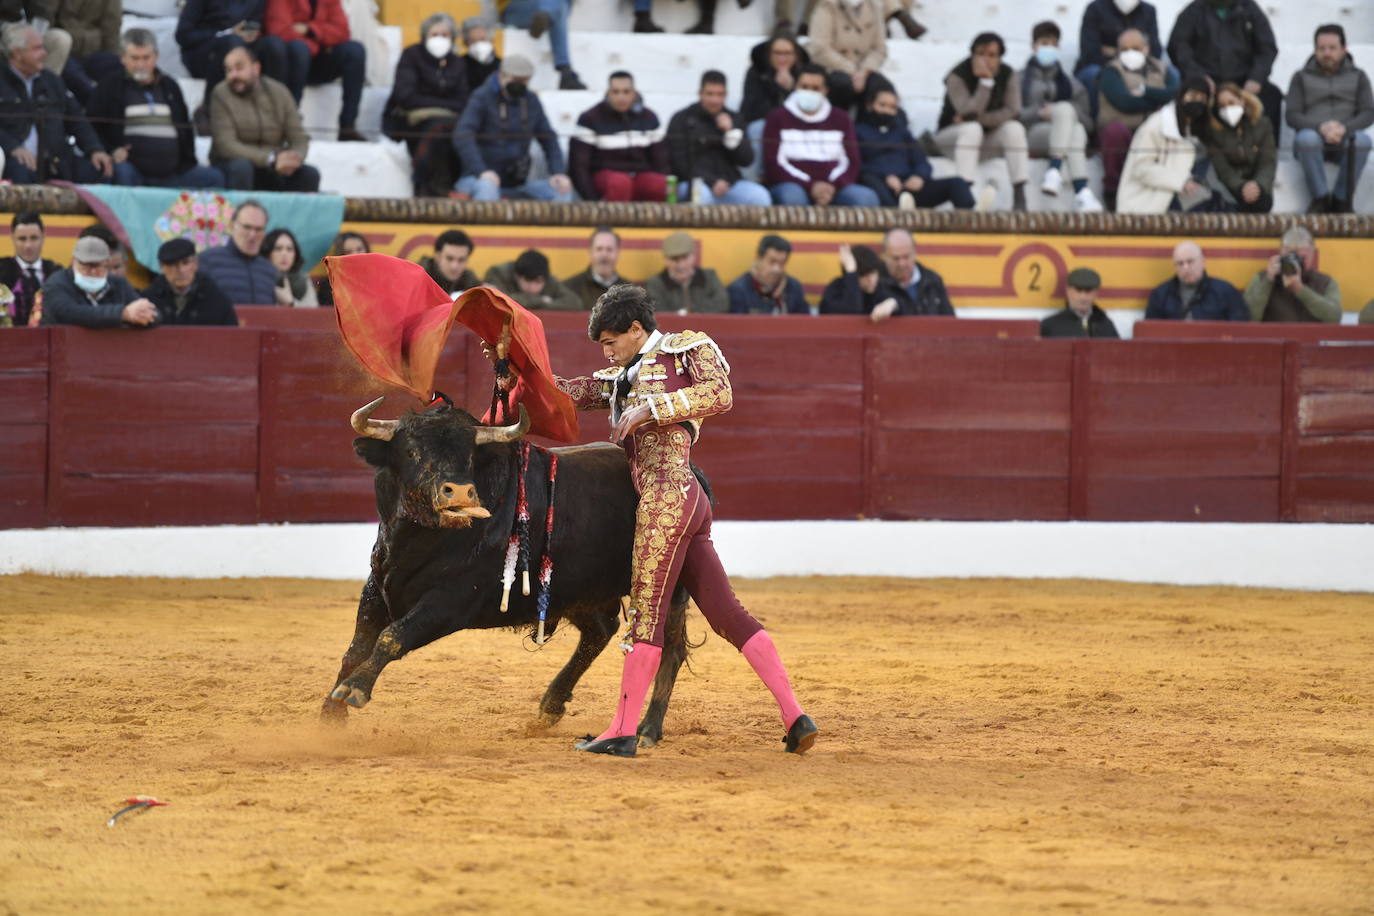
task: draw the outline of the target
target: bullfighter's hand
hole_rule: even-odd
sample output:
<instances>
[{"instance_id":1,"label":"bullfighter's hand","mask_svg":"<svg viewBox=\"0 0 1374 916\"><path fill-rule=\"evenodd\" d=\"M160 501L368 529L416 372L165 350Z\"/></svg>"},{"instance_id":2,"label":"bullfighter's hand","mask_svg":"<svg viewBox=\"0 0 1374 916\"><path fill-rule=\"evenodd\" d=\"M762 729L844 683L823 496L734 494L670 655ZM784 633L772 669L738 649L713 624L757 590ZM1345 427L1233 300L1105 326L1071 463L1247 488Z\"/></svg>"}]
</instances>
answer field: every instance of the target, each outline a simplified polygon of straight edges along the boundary
<instances>
[{"instance_id":1,"label":"bullfighter's hand","mask_svg":"<svg viewBox=\"0 0 1374 916\"><path fill-rule=\"evenodd\" d=\"M504 377L498 377L496 383L499 390L508 391L515 387L519 379L519 373L513 361L507 361L508 375ZM497 356L494 347L486 341L481 341L481 349L484 357L494 365L497 360Z\"/></svg>"},{"instance_id":2,"label":"bullfighter's hand","mask_svg":"<svg viewBox=\"0 0 1374 916\"><path fill-rule=\"evenodd\" d=\"M653 416L647 404L640 404L628 410L623 413L612 434L612 442L619 442L631 435L637 428L653 421Z\"/></svg>"}]
</instances>

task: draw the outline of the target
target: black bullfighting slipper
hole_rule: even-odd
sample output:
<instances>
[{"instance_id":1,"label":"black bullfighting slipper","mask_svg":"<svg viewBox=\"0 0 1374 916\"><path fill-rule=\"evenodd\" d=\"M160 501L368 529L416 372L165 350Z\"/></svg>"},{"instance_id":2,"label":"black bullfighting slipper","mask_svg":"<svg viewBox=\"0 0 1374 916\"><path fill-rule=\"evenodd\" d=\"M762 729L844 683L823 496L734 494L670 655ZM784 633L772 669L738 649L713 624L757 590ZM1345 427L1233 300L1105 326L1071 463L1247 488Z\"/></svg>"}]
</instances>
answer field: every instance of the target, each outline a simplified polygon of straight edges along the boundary
<instances>
[{"instance_id":1,"label":"black bullfighting slipper","mask_svg":"<svg viewBox=\"0 0 1374 916\"><path fill-rule=\"evenodd\" d=\"M793 723L789 728L783 740L786 752L800 754L804 753L813 746L818 730L817 726L808 715L802 714Z\"/></svg>"},{"instance_id":2,"label":"black bullfighting slipper","mask_svg":"<svg viewBox=\"0 0 1374 916\"><path fill-rule=\"evenodd\" d=\"M624 757L636 757L638 739L637 735L622 736L598 740L592 735L584 735L574 746L576 750Z\"/></svg>"}]
</instances>

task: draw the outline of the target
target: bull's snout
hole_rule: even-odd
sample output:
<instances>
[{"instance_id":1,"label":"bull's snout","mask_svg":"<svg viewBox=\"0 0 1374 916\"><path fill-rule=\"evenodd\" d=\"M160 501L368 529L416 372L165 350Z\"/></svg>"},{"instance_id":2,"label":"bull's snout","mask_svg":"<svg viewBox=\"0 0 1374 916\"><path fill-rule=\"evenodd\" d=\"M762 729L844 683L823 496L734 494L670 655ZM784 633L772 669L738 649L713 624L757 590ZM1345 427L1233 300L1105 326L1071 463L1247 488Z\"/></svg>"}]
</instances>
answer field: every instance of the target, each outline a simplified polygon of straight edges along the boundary
<instances>
[{"instance_id":1,"label":"bull's snout","mask_svg":"<svg viewBox=\"0 0 1374 916\"><path fill-rule=\"evenodd\" d=\"M434 502L435 508L447 525L466 526L474 518L490 518L490 512L482 506L475 486L471 484L459 484L451 482L443 482L439 487Z\"/></svg>"}]
</instances>

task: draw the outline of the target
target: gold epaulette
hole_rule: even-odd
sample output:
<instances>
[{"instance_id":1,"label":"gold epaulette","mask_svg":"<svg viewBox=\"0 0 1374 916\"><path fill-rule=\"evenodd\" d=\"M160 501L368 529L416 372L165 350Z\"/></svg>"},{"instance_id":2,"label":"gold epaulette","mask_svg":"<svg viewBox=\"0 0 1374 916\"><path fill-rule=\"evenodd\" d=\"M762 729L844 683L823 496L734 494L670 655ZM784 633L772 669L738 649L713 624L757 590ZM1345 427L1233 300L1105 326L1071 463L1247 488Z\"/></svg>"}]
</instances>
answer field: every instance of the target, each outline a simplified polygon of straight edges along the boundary
<instances>
[{"instance_id":1,"label":"gold epaulette","mask_svg":"<svg viewBox=\"0 0 1374 916\"><path fill-rule=\"evenodd\" d=\"M598 369L592 373L593 377L602 381L615 381L619 376L623 370L619 367L612 367Z\"/></svg>"},{"instance_id":2,"label":"gold epaulette","mask_svg":"<svg viewBox=\"0 0 1374 916\"><path fill-rule=\"evenodd\" d=\"M686 330L678 333L667 335L660 341L658 348L665 352L677 354L708 344L716 353L726 373L730 373L730 367L719 347L706 333L692 330Z\"/></svg>"}]
</instances>

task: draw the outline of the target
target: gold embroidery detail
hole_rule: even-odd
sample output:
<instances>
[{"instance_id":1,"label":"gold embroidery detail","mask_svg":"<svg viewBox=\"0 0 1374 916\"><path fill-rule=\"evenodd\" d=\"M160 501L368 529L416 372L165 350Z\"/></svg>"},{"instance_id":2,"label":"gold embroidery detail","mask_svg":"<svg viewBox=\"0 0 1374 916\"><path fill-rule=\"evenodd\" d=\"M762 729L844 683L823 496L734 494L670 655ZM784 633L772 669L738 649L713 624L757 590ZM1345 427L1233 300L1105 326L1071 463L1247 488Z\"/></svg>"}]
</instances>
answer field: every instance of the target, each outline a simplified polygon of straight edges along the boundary
<instances>
[{"instance_id":1,"label":"gold embroidery detail","mask_svg":"<svg viewBox=\"0 0 1374 916\"><path fill-rule=\"evenodd\" d=\"M675 426L664 428L644 428L635 438L635 469L641 492L636 518L636 535L632 557L631 606L637 610L630 626L630 634L635 640L646 641L652 639L667 592L673 583L666 582L678 550L685 549L683 528L690 521L687 510L694 477L686 460L691 440L686 431Z\"/></svg>"}]
</instances>

